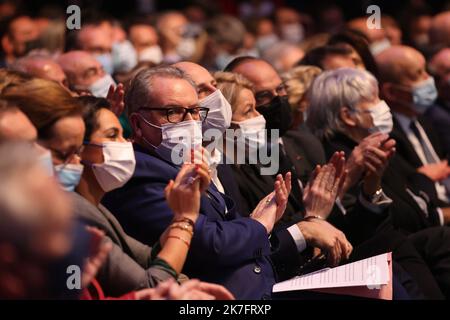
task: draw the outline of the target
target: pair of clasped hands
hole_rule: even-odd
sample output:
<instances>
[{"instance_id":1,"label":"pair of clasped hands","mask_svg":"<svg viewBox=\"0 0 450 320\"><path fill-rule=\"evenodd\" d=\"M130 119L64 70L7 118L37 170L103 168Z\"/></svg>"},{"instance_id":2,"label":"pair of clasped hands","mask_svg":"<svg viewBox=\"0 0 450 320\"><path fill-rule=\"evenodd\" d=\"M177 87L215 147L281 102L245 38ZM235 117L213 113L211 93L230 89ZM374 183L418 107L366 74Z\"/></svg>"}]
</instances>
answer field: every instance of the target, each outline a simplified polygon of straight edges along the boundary
<instances>
[{"instance_id":1,"label":"pair of clasped hands","mask_svg":"<svg viewBox=\"0 0 450 320\"><path fill-rule=\"evenodd\" d=\"M329 266L336 266L342 261L348 259L353 249L343 232L339 230L326 221L332 210L337 199L342 197L350 188L362 181L362 188L365 193L372 194L380 188L381 179L389 160L395 152L395 142L386 135L379 133L375 133L362 140L350 155L347 161L343 152L335 152L327 164L316 167L303 191L303 202L305 209L304 215L305 219L297 224L308 246L314 247L315 256L325 256ZM211 180L207 152L204 148L191 154L192 161L183 165L179 173L174 181L170 181L166 188L166 198L171 208L176 214L182 212L195 221L199 214L201 193L207 190ZM282 217L285 211L293 183L299 183L292 180L292 176L289 172L284 175L278 174L274 185L274 191L261 200L251 214L250 218L256 220L264 226L269 235L272 231L274 226Z\"/></svg>"}]
</instances>

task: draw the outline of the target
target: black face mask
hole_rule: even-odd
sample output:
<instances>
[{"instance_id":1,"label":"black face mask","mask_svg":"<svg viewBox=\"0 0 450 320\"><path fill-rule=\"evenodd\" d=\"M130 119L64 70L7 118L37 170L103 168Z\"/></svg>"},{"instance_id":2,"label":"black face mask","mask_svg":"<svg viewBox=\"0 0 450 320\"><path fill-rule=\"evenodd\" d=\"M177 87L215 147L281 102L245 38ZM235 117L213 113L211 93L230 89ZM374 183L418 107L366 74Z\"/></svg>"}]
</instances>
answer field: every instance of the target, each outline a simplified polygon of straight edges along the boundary
<instances>
[{"instance_id":1,"label":"black face mask","mask_svg":"<svg viewBox=\"0 0 450 320\"><path fill-rule=\"evenodd\" d=\"M270 103L256 107L257 111L263 115L266 121L266 130L274 129L278 129L280 137L284 135L289 129L291 125L292 121L292 115L290 106L288 100L287 96L277 96L272 99Z\"/></svg>"}]
</instances>

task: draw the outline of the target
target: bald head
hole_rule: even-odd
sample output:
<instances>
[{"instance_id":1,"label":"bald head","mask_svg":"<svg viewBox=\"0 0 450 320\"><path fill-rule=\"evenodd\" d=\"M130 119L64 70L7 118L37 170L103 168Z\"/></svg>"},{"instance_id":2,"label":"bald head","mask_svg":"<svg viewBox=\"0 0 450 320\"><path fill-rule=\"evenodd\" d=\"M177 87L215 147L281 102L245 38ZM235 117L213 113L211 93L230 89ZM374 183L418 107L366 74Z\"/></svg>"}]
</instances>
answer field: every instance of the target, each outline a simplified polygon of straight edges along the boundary
<instances>
[{"instance_id":1,"label":"bald head","mask_svg":"<svg viewBox=\"0 0 450 320\"><path fill-rule=\"evenodd\" d=\"M272 98L279 95L284 97L286 94L285 88L281 79L274 67L267 62L261 59L247 59L233 67L232 72L241 74L242 75L253 83L255 93L256 105L260 106L270 102Z\"/></svg>"},{"instance_id":2,"label":"bald head","mask_svg":"<svg viewBox=\"0 0 450 320\"><path fill-rule=\"evenodd\" d=\"M436 46L441 46L441 47L450 45L450 11L446 11L441 13L434 16L432 20L431 25L429 32L430 40L431 45Z\"/></svg>"},{"instance_id":3,"label":"bald head","mask_svg":"<svg viewBox=\"0 0 450 320\"><path fill-rule=\"evenodd\" d=\"M200 100L204 98L216 90L216 81L208 71L203 67L195 63L190 62L186 61L176 63L172 65L179 69L180 69L188 75L194 82L196 84L199 97Z\"/></svg>"},{"instance_id":4,"label":"bald head","mask_svg":"<svg viewBox=\"0 0 450 320\"><path fill-rule=\"evenodd\" d=\"M428 73L426 71L425 58L420 52L411 47L405 46L393 46L376 55L376 60L379 69L381 80L384 82L388 82L401 84L411 86L429 77Z\"/></svg>"},{"instance_id":5,"label":"bald head","mask_svg":"<svg viewBox=\"0 0 450 320\"><path fill-rule=\"evenodd\" d=\"M104 75L103 69L100 63L89 53L85 51L80 51L70 51L61 55L57 61L67 76L68 81L70 87L79 86L85 87L89 86Z\"/></svg>"},{"instance_id":6,"label":"bald head","mask_svg":"<svg viewBox=\"0 0 450 320\"><path fill-rule=\"evenodd\" d=\"M66 76L60 65L50 58L42 56L27 56L16 61L12 67L12 69L26 73L31 75L37 77L44 79L53 81L59 84L64 87L68 87Z\"/></svg>"}]
</instances>

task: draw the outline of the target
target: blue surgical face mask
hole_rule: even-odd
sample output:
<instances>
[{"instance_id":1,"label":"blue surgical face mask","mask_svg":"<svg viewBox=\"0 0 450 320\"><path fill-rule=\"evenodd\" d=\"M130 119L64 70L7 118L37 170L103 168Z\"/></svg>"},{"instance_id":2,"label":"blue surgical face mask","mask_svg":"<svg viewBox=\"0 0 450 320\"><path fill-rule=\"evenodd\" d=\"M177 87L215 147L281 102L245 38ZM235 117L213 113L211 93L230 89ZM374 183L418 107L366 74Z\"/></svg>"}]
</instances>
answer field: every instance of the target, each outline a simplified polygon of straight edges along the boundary
<instances>
[{"instance_id":1,"label":"blue surgical face mask","mask_svg":"<svg viewBox=\"0 0 450 320\"><path fill-rule=\"evenodd\" d=\"M50 151L48 150L46 150L39 158L39 160L43 168L48 175L49 176L53 176L54 171L53 166L52 156Z\"/></svg>"},{"instance_id":2,"label":"blue surgical face mask","mask_svg":"<svg viewBox=\"0 0 450 320\"><path fill-rule=\"evenodd\" d=\"M430 77L425 80L414 86L412 92L413 101L415 110L420 114L425 113L433 104L436 100L438 96L438 92L436 88L434 78Z\"/></svg>"},{"instance_id":3,"label":"blue surgical face mask","mask_svg":"<svg viewBox=\"0 0 450 320\"><path fill-rule=\"evenodd\" d=\"M64 190L71 192L73 192L80 181L82 175L83 169L83 165L79 164L61 164L54 167L57 178Z\"/></svg>"},{"instance_id":4,"label":"blue surgical face mask","mask_svg":"<svg viewBox=\"0 0 450 320\"><path fill-rule=\"evenodd\" d=\"M105 53L103 54L95 55L96 60L101 64L105 72L111 75L113 74L114 70L112 54L110 53Z\"/></svg>"}]
</instances>

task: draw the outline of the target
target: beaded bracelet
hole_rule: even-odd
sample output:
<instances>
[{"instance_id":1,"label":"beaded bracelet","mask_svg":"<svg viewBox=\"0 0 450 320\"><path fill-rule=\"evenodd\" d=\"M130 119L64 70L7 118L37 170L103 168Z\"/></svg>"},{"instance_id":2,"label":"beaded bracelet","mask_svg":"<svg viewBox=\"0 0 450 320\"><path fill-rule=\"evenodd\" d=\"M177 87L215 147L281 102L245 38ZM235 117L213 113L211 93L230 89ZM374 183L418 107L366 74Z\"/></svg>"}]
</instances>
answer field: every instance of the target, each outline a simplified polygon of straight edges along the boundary
<instances>
[{"instance_id":1,"label":"beaded bracelet","mask_svg":"<svg viewBox=\"0 0 450 320\"><path fill-rule=\"evenodd\" d=\"M188 246L188 248L190 247L190 243L186 240L181 237L172 235L168 235L170 236L167 236L167 238L172 238L180 240Z\"/></svg>"}]
</instances>

